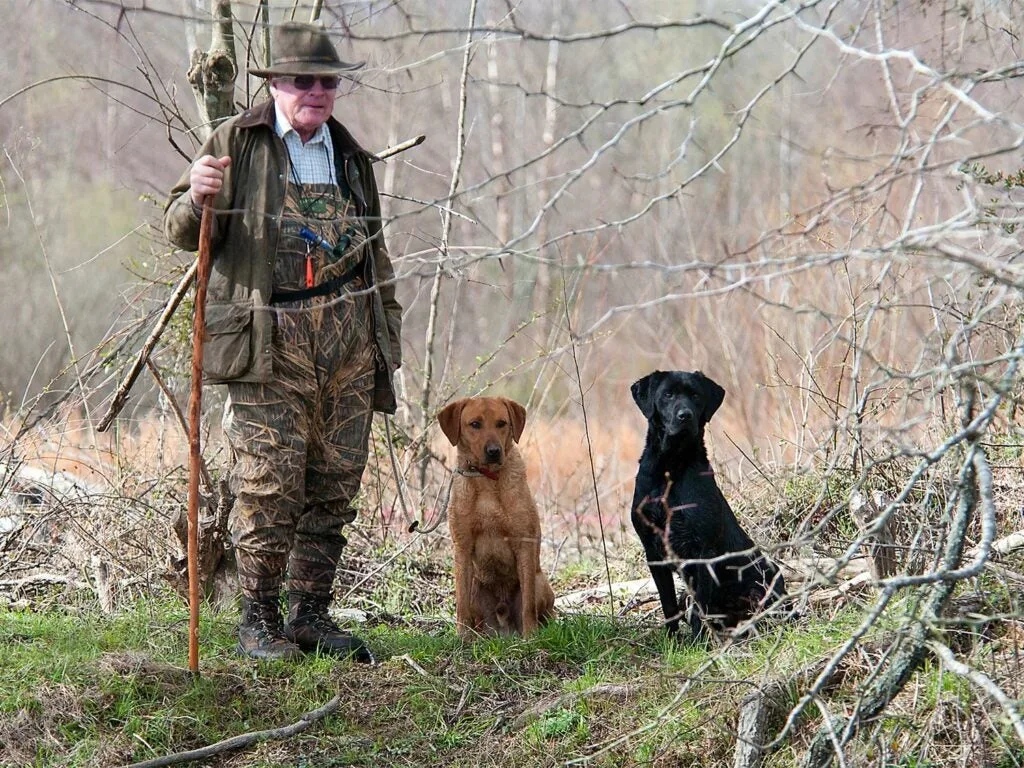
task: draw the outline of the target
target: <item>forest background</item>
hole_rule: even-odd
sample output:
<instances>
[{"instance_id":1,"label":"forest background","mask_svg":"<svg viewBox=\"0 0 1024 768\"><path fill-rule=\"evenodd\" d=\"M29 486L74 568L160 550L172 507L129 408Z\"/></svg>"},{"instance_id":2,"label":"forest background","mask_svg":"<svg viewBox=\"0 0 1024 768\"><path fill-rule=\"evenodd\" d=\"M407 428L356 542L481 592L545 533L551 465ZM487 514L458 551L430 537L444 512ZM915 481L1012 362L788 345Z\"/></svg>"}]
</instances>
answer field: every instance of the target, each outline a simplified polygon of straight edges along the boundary
<instances>
[{"instance_id":1,"label":"forest background","mask_svg":"<svg viewBox=\"0 0 1024 768\"><path fill-rule=\"evenodd\" d=\"M448 618L445 527L425 536L408 527L438 519L450 473L450 449L433 422L438 409L459 396L497 393L523 402L530 413L522 444L545 530L544 561L561 591L598 590L572 606L658 623L650 594L617 590L647 572L627 515L645 425L629 394L629 384L654 369L701 369L728 391L707 435L716 474L748 530L785 568L804 618L827 625L844 609L850 625L798 662L770 653L756 664L760 692L792 684L794 696L758 734L776 760L911 760L985 765L1024 762L1019 680L1021 552L1020 312L1024 110L1020 99L1024 7L1009 0L808 0L804 2L612 0L467 0L297 3L274 0L7 0L0 14L8 34L0 80L0 394L1 583L13 612L81 599L113 617L155 593L181 555L174 527L183 503L187 444L174 407L188 397L190 304L180 309L111 431L96 431L117 384L192 258L166 244L159 221L166 192L186 167L207 127L189 67L210 62L219 18L230 18L237 75L226 105L238 111L266 96L245 69L266 60L266 23L316 17L329 29L343 58L368 61L356 79L344 84L334 113L371 152L423 135L426 141L376 166L404 323L399 413L376 423L347 595L375 621L409 612ZM934 719L945 699L908 703L903 716L930 727L895 739L884 716L927 658L953 678L958 727ZM660 723L661 704L597 737L589 710L568 722L588 735L536 761L623 756L606 747L639 724ZM227 457L219 432L222 392L206 389L204 434L211 516L215 519ZM730 728L697 729L705 746L654 730L665 764L708 748L743 751ZM966 649L942 634L948 619L989 643ZM694 676L680 689L654 664L670 696L690 700ZM865 667L841 684L836 675L857 654ZM224 606L229 583L211 588L211 606ZM387 583L397 562L412 583ZM711 658L745 652L726 642ZM842 702L838 714L821 702L826 693ZM43 746L66 758L66 740ZM202 738L163 740L168 750Z\"/></svg>"}]
</instances>

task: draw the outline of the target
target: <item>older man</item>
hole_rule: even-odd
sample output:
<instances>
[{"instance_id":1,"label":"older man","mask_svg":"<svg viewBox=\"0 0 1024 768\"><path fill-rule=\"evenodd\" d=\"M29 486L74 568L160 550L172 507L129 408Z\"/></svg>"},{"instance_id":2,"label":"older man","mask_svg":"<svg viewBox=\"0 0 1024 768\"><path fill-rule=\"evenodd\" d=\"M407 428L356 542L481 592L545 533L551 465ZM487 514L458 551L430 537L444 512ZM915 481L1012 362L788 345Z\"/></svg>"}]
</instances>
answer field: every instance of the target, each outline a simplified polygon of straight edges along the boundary
<instances>
[{"instance_id":1,"label":"older man","mask_svg":"<svg viewBox=\"0 0 1024 768\"><path fill-rule=\"evenodd\" d=\"M396 407L391 375L400 364L401 307L395 299L394 272L382 237L379 199L369 155L332 115L341 76L362 65L341 61L326 32L318 26L288 22L272 31L272 65L249 72L269 79L271 100L234 117L216 129L171 193L164 219L167 239L188 251L197 249L201 206L209 196L216 211L204 354L204 379L228 385L226 433L234 458L230 479L236 498L230 521L242 595L239 652L259 659L294 659L304 652L321 652L373 661L364 642L341 631L328 614L335 574L345 540L341 529L356 516L351 506L365 465L373 410L393 413ZM281 619L280 600L282 584L288 595L287 624Z\"/></svg>"}]
</instances>

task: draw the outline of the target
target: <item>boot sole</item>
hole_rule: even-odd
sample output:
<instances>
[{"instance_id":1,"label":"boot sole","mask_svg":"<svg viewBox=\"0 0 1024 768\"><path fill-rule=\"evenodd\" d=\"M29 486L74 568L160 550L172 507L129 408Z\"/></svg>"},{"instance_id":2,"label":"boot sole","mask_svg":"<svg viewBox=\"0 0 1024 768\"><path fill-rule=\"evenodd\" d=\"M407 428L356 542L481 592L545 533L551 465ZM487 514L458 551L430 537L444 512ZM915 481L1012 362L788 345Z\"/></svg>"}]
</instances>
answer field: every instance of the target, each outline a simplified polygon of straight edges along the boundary
<instances>
[{"instance_id":1,"label":"boot sole","mask_svg":"<svg viewBox=\"0 0 1024 768\"><path fill-rule=\"evenodd\" d=\"M289 649L279 652L270 653L266 652L253 652L246 650L240 643L235 646L235 653L239 656L260 661L297 661L303 659L303 652L298 646L294 646L295 650Z\"/></svg>"},{"instance_id":2,"label":"boot sole","mask_svg":"<svg viewBox=\"0 0 1024 768\"><path fill-rule=\"evenodd\" d=\"M310 646L301 644L297 644L301 652L309 655L326 656L330 656L341 659L350 659L359 663L370 664L377 664L376 659L368 647L364 646L357 648L334 649L329 646L318 644Z\"/></svg>"}]
</instances>

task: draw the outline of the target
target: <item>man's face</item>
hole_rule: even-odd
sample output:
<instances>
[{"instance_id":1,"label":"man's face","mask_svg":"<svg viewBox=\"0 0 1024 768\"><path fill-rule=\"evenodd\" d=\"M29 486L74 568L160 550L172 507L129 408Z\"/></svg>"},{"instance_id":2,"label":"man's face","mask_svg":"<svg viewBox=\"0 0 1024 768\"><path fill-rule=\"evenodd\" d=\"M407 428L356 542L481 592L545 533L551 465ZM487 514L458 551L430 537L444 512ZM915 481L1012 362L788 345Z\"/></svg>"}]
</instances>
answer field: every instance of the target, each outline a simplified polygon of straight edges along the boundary
<instances>
[{"instance_id":1,"label":"man's face","mask_svg":"<svg viewBox=\"0 0 1024 768\"><path fill-rule=\"evenodd\" d=\"M292 126L304 141L308 141L317 130L331 117L338 88L325 89L322 78L316 77L311 89L305 90L298 88L291 77L272 78L270 89L272 97ZM336 84L337 78L332 78Z\"/></svg>"}]
</instances>

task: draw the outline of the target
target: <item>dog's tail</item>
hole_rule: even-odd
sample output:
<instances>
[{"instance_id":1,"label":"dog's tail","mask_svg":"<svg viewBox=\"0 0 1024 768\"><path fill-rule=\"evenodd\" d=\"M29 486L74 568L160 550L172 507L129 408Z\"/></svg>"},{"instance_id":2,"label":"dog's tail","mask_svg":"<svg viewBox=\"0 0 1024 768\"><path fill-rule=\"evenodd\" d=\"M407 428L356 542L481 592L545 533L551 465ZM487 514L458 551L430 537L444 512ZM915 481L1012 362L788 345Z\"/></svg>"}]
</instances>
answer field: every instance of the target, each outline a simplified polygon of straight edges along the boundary
<instances>
[{"instance_id":1,"label":"dog's tail","mask_svg":"<svg viewBox=\"0 0 1024 768\"><path fill-rule=\"evenodd\" d=\"M502 632L504 632L511 629L510 617L510 608L508 602L503 599L495 607L494 612L496 620Z\"/></svg>"}]
</instances>

